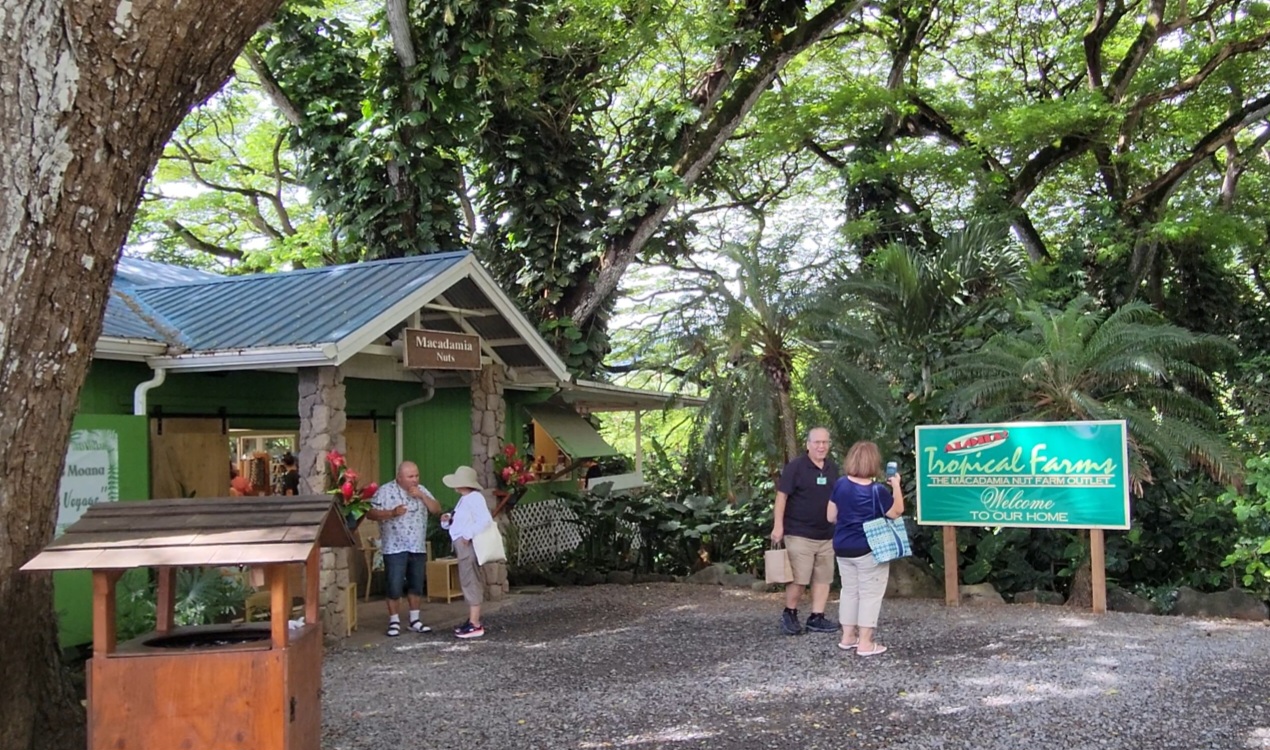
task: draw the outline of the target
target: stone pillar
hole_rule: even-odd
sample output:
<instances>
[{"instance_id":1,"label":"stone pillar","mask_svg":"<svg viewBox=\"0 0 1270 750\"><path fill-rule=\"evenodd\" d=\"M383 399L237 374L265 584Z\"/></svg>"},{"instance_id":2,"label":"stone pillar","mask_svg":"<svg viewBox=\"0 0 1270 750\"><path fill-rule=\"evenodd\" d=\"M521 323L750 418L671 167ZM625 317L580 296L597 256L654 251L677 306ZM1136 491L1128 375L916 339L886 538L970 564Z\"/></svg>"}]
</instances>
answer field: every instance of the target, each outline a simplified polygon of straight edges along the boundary
<instances>
[{"instance_id":1,"label":"stone pillar","mask_svg":"<svg viewBox=\"0 0 1270 750\"><path fill-rule=\"evenodd\" d=\"M501 364L485 365L471 384L472 409L471 416L471 441L472 465L486 488L497 488L493 466L493 458L500 449L505 427L506 406L503 395L505 375Z\"/></svg>"},{"instance_id":2,"label":"stone pillar","mask_svg":"<svg viewBox=\"0 0 1270 750\"><path fill-rule=\"evenodd\" d=\"M300 368L298 375L299 415L300 419L298 469L301 478L303 494L323 494L327 489L326 455L331 450L345 452L346 398L342 372L336 367Z\"/></svg>"},{"instance_id":3,"label":"stone pillar","mask_svg":"<svg viewBox=\"0 0 1270 750\"><path fill-rule=\"evenodd\" d=\"M505 430L506 407L504 396L505 372L500 364L485 365L471 384L472 409L471 418L471 441L472 465L485 488L491 490L497 486L493 464L493 459L500 449ZM500 600L508 590L506 565L502 563L488 563L482 566L486 583L486 599L494 601ZM497 520L506 538L508 519L504 516ZM492 511L496 506L492 492L487 492L486 497Z\"/></svg>"},{"instance_id":4,"label":"stone pillar","mask_svg":"<svg viewBox=\"0 0 1270 750\"><path fill-rule=\"evenodd\" d=\"M300 368L298 375L298 391L300 424L298 465L304 494L317 495L326 492L328 479L325 455L332 449L345 453L346 399L343 376L338 367ZM343 638L347 631L350 576L349 563L353 550L347 548L329 549L323 549L320 564L319 605L322 613L324 634L328 637Z\"/></svg>"}]
</instances>

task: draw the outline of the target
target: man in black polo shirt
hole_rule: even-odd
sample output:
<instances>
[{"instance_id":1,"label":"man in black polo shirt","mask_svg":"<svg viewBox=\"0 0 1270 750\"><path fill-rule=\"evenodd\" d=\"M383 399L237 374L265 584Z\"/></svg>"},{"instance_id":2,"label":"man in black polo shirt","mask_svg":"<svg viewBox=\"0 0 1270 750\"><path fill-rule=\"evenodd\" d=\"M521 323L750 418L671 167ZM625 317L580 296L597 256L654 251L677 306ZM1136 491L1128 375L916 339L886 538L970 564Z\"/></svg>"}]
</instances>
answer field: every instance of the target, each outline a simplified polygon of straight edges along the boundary
<instances>
[{"instance_id":1,"label":"man in black polo shirt","mask_svg":"<svg viewBox=\"0 0 1270 750\"><path fill-rule=\"evenodd\" d=\"M776 544L783 540L787 549L794 581L786 585L784 612L782 616L782 631L789 635L797 635L803 632L797 608L804 589L811 584L811 613L806 624L807 629L816 632L837 632L839 625L825 616L835 562L833 548L834 525L828 521L826 511L833 488L839 477L838 466L828 459L830 437L827 429L818 427L808 431L807 452L789 462L783 470L777 488L772 539Z\"/></svg>"}]
</instances>

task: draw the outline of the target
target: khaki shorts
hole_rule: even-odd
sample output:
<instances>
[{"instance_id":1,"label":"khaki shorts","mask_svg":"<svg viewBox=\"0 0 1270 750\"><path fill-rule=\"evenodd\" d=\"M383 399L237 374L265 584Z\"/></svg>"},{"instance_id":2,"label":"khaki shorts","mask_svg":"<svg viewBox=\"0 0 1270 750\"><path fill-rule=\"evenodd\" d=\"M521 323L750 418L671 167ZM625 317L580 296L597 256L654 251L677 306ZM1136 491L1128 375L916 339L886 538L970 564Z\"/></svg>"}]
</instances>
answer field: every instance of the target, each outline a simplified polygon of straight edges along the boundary
<instances>
[{"instance_id":1,"label":"khaki shorts","mask_svg":"<svg viewBox=\"0 0 1270 750\"><path fill-rule=\"evenodd\" d=\"M460 584L466 603L472 606L478 606L483 603L485 584L483 572L477 561L473 546L470 541L464 543L456 541L454 547Z\"/></svg>"},{"instance_id":2,"label":"khaki shorts","mask_svg":"<svg viewBox=\"0 0 1270 750\"><path fill-rule=\"evenodd\" d=\"M835 564L835 557L832 540L816 540L802 537L786 536L783 540L787 550L794 583L805 586L809 584L832 584Z\"/></svg>"}]
</instances>

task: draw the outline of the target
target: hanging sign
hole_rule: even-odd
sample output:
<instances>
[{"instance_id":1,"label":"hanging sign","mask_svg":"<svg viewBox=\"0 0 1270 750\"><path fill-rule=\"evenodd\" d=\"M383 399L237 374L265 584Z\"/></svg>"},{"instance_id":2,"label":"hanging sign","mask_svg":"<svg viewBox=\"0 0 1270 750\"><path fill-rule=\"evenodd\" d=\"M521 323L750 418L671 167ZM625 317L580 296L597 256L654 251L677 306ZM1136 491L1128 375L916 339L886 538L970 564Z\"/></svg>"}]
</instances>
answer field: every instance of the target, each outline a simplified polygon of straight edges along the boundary
<instances>
[{"instance_id":1,"label":"hanging sign","mask_svg":"<svg viewBox=\"0 0 1270 750\"><path fill-rule=\"evenodd\" d=\"M61 536L65 529L80 518L88 506L98 503L119 501L119 487L118 435L114 430L74 430L71 435L65 464L58 491L59 504L54 536Z\"/></svg>"},{"instance_id":2,"label":"hanging sign","mask_svg":"<svg viewBox=\"0 0 1270 750\"><path fill-rule=\"evenodd\" d=\"M1122 529L1130 528L1127 429L1125 421L1084 421L1076 422L919 426L916 430L916 472L917 518L918 524L1019 527L1058 527Z\"/></svg>"},{"instance_id":3,"label":"hanging sign","mask_svg":"<svg viewBox=\"0 0 1270 750\"><path fill-rule=\"evenodd\" d=\"M409 369L481 370L480 338L476 335L408 328L404 332L404 366Z\"/></svg>"}]
</instances>

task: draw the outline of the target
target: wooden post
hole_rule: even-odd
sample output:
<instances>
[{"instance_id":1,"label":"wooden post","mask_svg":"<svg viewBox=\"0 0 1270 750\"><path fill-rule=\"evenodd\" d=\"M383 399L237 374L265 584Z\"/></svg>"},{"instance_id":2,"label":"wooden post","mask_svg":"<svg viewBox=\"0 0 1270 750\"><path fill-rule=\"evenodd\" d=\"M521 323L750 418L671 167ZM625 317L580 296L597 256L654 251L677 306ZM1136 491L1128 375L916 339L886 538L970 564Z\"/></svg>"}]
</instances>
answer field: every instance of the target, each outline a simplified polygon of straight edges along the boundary
<instances>
[{"instance_id":1,"label":"wooden post","mask_svg":"<svg viewBox=\"0 0 1270 750\"><path fill-rule=\"evenodd\" d=\"M1107 600L1105 566L1104 530L1100 529L1089 529L1092 594L1092 609L1094 613L1101 614L1107 612Z\"/></svg>"},{"instance_id":2,"label":"wooden post","mask_svg":"<svg viewBox=\"0 0 1270 750\"><path fill-rule=\"evenodd\" d=\"M956 526L942 526L945 597L946 606L960 606L957 537Z\"/></svg>"},{"instance_id":3,"label":"wooden post","mask_svg":"<svg viewBox=\"0 0 1270 750\"><path fill-rule=\"evenodd\" d=\"M156 631L161 634L169 634L174 626L175 591L176 585L176 568L171 566L159 566L157 570L156 617Z\"/></svg>"},{"instance_id":4,"label":"wooden post","mask_svg":"<svg viewBox=\"0 0 1270 750\"><path fill-rule=\"evenodd\" d=\"M271 640L273 648L283 648L287 646L291 605L290 594L288 588L287 566L283 564L271 564L266 567L266 574L269 585L271 605Z\"/></svg>"},{"instance_id":5,"label":"wooden post","mask_svg":"<svg viewBox=\"0 0 1270 750\"><path fill-rule=\"evenodd\" d=\"M119 570L94 570L92 574L93 592L93 652L95 657L101 657L114 653L116 649L116 584L121 574Z\"/></svg>"},{"instance_id":6,"label":"wooden post","mask_svg":"<svg viewBox=\"0 0 1270 750\"><path fill-rule=\"evenodd\" d=\"M305 564L305 617L306 625L320 623L319 604L320 570L320 561L321 549L320 545L315 544Z\"/></svg>"},{"instance_id":7,"label":"wooden post","mask_svg":"<svg viewBox=\"0 0 1270 750\"><path fill-rule=\"evenodd\" d=\"M635 449L635 471L642 476L644 460L643 462L642 439L641 410L637 409L634 412L634 427Z\"/></svg>"}]
</instances>

